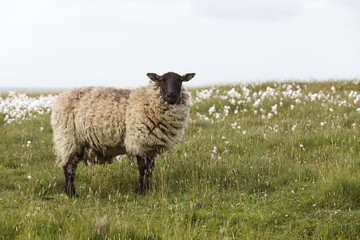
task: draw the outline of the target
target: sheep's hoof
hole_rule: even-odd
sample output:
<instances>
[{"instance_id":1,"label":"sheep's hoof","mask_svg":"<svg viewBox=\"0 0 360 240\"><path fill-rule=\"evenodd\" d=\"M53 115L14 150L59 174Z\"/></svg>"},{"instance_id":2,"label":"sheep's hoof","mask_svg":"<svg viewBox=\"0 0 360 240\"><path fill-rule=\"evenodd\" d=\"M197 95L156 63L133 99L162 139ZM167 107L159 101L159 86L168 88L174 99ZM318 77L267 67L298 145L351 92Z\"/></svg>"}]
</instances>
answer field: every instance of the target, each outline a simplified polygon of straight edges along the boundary
<instances>
[{"instance_id":1,"label":"sheep's hoof","mask_svg":"<svg viewBox=\"0 0 360 240\"><path fill-rule=\"evenodd\" d=\"M79 196L75 191L75 189L73 188L71 189L64 189L64 190L66 194L69 198L78 198Z\"/></svg>"},{"instance_id":2,"label":"sheep's hoof","mask_svg":"<svg viewBox=\"0 0 360 240\"><path fill-rule=\"evenodd\" d=\"M145 195L145 190L137 188L136 187L135 193L139 195Z\"/></svg>"},{"instance_id":3,"label":"sheep's hoof","mask_svg":"<svg viewBox=\"0 0 360 240\"><path fill-rule=\"evenodd\" d=\"M66 193L69 199L70 198L77 198L80 196L75 192L70 194Z\"/></svg>"}]
</instances>

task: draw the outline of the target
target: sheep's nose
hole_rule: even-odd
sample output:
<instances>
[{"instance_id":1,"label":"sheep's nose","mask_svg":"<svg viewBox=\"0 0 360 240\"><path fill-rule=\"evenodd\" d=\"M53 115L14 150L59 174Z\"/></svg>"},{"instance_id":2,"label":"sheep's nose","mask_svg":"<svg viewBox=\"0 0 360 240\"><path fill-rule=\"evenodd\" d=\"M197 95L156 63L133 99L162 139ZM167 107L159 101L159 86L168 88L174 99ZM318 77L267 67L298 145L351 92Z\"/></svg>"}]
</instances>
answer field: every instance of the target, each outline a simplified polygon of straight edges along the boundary
<instances>
[{"instance_id":1,"label":"sheep's nose","mask_svg":"<svg viewBox=\"0 0 360 240\"><path fill-rule=\"evenodd\" d=\"M175 104L177 101L178 96L177 94L169 93L167 94L166 95L166 101L170 104Z\"/></svg>"},{"instance_id":2,"label":"sheep's nose","mask_svg":"<svg viewBox=\"0 0 360 240\"><path fill-rule=\"evenodd\" d=\"M172 93L168 93L167 96L169 98L175 98L176 96L176 94Z\"/></svg>"}]
</instances>

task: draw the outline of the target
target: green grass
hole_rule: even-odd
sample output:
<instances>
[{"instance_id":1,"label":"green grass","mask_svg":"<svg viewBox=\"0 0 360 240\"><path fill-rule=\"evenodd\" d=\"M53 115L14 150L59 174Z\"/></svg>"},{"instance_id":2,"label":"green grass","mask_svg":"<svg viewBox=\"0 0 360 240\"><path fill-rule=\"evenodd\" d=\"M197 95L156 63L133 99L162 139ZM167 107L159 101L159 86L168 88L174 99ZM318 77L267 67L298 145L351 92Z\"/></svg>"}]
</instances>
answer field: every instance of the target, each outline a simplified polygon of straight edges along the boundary
<instances>
[{"instance_id":1,"label":"green grass","mask_svg":"<svg viewBox=\"0 0 360 240\"><path fill-rule=\"evenodd\" d=\"M4 123L5 114L0 114L0 239L303 239L360 239L360 113L356 111L360 107L360 103L348 97L351 90L360 92L360 85L356 82L327 82L295 83L267 83L245 85L250 92L248 102L243 87L239 85L215 87L211 98L195 101L202 89L192 89L194 104L191 109L191 117L182 143L172 152L159 156L156 162L150 190L144 197L134 194L137 178L136 161L127 157L110 165L86 167L80 163L77 172L75 186L80 197L75 200L67 198L63 192L64 179L62 171L56 166L52 149L52 132L48 114L20 122ZM260 96L268 87L272 87L278 95L267 95L258 107L253 106L255 100L254 91ZM231 97L222 99L232 87L242 95L234 106L230 102ZM301 89L301 96L293 97L282 94L289 85L294 90ZM308 94L321 92L324 96L319 100L311 101ZM208 113L212 105L220 115L218 119ZM268 114L276 103L278 112L268 119ZM224 115L224 106L230 106L228 116ZM204 120L200 115L209 117L209 121ZM237 122L234 130L230 125Z\"/></svg>"}]
</instances>

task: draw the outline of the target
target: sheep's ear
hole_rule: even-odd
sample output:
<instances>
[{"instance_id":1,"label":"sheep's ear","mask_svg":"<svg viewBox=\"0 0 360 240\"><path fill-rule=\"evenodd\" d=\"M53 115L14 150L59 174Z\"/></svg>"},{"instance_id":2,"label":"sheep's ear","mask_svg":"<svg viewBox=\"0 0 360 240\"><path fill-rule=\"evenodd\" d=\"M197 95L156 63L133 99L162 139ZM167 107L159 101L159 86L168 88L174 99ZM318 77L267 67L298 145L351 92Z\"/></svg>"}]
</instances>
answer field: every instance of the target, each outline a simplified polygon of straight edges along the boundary
<instances>
[{"instance_id":1,"label":"sheep's ear","mask_svg":"<svg viewBox=\"0 0 360 240\"><path fill-rule=\"evenodd\" d=\"M192 79L195 75L195 73L188 73L182 76L182 81L185 81L186 82Z\"/></svg>"},{"instance_id":2,"label":"sheep's ear","mask_svg":"<svg viewBox=\"0 0 360 240\"><path fill-rule=\"evenodd\" d=\"M160 76L155 73L147 73L147 75L151 80L155 82L159 82L159 81L161 77L162 76Z\"/></svg>"}]
</instances>

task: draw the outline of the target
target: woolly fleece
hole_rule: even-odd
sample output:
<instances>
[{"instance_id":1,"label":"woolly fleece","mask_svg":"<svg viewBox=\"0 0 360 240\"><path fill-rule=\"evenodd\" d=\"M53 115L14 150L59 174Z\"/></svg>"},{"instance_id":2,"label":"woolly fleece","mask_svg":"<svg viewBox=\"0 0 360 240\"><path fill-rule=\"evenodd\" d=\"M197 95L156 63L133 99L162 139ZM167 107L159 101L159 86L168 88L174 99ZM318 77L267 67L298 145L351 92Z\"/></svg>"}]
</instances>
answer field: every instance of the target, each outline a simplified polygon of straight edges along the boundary
<instances>
[{"instance_id":1,"label":"woolly fleece","mask_svg":"<svg viewBox=\"0 0 360 240\"><path fill-rule=\"evenodd\" d=\"M190 95L185 88L182 88L181 97L177 104L171 105L165 102L161 96L160 86L151 80L148 86L132 90L107 87L90 87L70 89L60 94L54 104L52 109L51 122L54 135L53 139L54 149L57 158L56 162L58 166L63 167L70 161L75 162L81 161L93 163L101 163L112 162L113 157L122 154L145 156L154 156L159 153L173 149L182 140L189 115L191 100Z\"/></svg>"}]
</instances>

